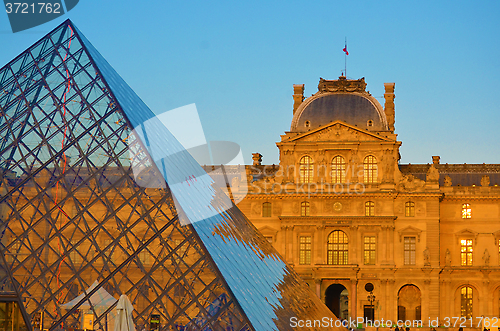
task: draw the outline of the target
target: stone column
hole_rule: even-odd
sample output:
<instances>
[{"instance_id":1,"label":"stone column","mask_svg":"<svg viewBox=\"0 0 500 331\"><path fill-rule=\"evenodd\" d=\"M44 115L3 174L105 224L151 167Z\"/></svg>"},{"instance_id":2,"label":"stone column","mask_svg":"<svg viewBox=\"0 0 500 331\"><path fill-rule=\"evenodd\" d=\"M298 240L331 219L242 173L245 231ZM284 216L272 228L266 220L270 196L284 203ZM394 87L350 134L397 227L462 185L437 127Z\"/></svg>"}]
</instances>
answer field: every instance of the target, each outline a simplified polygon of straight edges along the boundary
<instances>
[{"instance_id":1,"label":"stone column","mask_svg":"<svg viewBox=\"0 0 500 331\"><path fill-rule=\"evenodd\" d=\"M395 128L395 106L394 102L395 96L394 91L395 87L395 83L384 83L385 91L384 97L385 99L385 112L389 129L390 131L394 132Z\"/></svg>"},{"instance_id":2,"label":"stone column","mask_svg":"<svg viewBox=\"0 0 500 331\"><path fill-rule=\"evenodd\" d=\"M293 264L294 260L294 253L293 255L294 249L293 251L294 245L294 227L292 224L290 227L290 224L287 228L287 259L286 259L289 264Z\"/></svg>"},{"instance_id":3,"label":"stone column","mask_svg":"<svg viewBox=\"0 0 500 331\"><path fill-rule=\"evenodd\" d=\"M325 264L327 263L326 258L326 252L327 246L326 244L325 227L321 225L317 227L318 238L316 244L318 247L318 257L317 264Z\"/></svg>"},{"instance_id":4,"label":"stone column","mask_svg":"<svg viewBox=\"0 0 500 331\"><path fill-rule=\"evenodd\" d=\"M358 305L357 298L357 279L351 279L351 292L349 298L349 308L350 312L349 317L350 315L351 319L356 319L357 315L357 309Z\"/></svg>"},{"instance_id":5,"label":"stone column","mask_svg":"<svg viewBox=\"0 0 500 331\"><path fill-rule=\"evenodd\" d=\"M317 278L313 281L315 281L316 289L316 294L321 300L321 288L322 280L321 278Z\"/></svg>"}]
</instances>

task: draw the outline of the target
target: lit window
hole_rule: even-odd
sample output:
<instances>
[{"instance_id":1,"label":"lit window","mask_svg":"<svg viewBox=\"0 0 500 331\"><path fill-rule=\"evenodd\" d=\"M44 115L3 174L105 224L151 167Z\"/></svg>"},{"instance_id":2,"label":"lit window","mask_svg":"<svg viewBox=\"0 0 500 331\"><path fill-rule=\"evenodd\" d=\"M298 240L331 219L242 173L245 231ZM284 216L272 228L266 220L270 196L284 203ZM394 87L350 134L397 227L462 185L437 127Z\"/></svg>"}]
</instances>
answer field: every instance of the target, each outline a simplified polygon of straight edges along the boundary
<instances>
[{"instance_id":1,"label":"lit window","mask_svg":"<svg viewBox=\"0 0 500 331\"><path fill-rule=\"evenodd\" d=\"M375 206L374 202L370 201L366 202L365 203L365 216L373 216L375 215L374 208L375 210Z\"/></svg>"},{"instance_id":2,"label":"lit window","mask_svg":"<svg viewBox=\"0 0 500 331\"><path fill-rule=\"evenodd\" d=\"M461 317L470 318L472 318L473 308L473 291L471 287L466 286L461 289Z\"/></svg>"},{"instance_id":3,"label":"lit window","mask_svg":"<svg viewBox=\"0 0 500 331\"><path fill-rule=\"evenodd\" d=\"M348 264L348 239L346 234L342 231L336 230L331 233L328 237L327 248L327 264L334 265L344 265Z\"/></svg>"},{"instance_id":4,"label":"lit window","mask_svg":"<svg viewBox=\"0 0 500 331\"><path fill-rule=\"evenodd\" d=\"M313 162L312 158L308 156L305 156L300 159L299 164L299 183L311 183L313 179Z\"/></svg>"},{"instance_id":5,"label":"lit window","mask_svg":"<svg viewBox=\"0 0 500 331\"><path fill-rule=\"evenodd\" d=\"M415 215L415 203L411 201L409 201L405 203L405 216L408 217L414 217Z\"/></svg>"},{"instance_id":6,"label":"lit window","mask_svg":"<svg viewBox=\"0 0 500 331\"><path fill-rule=\"evenodd\" d=\"M265 217L271 217L271 203L269 202L264 202L262 206L262 216Z\"/></svg>"},{"instance_id":7,"label":"lit window","mask_svg":"<svg viewBox=\"0 0 500 331\"><path fill-rule=\"evenodd\" d=\"M376 245L375 240L375 236L365 236L364 239L364 264L367 265L371 265L375 264Z\"/></svg>"},{"instance_id":8,"label":"lit window","mask_svg":"<svg viewBox=\"0 0 500 331\"><path fill-rule=\"evenodd\" d=\"M312 237L310 236L300 236L299 239L299 264L303 265L307 265L311 264L311 247Z\"/></svg>"},{"instance_id":9,"label":"lit window","mask_svg":"<svg viewBox=\"0 0 500 331\"><path fill-rule=\"evenodd\" d=\"M404 237L404 264L407 265L415 265L415 261L416 261L415 257L416 247L416 238L414 237Z\"/></svg>"},{"instance_id":10,"label":"lit window","mask_svg":"<svg viewBox=\"0 0 500 331\"><path fill-rule=\"evenodd\" d=\"M471 218L471 208L470 204L467 203L462 205L462 218L466 219Z\"/></svg>"},{"instance_id":11,"label":"lit window","mask_svg":"<svg viewBox=\"0 0 500 331\"><path fill-rule=\"evenodd\" d=\"M377 161L375 157L370 155L366 157L365 158L363 162L364 176L364 183L367 184L375 184L377 183L378 171Z\"/></svg>"},{"instance_id":12,"label":"lit window","mask_svg":"<svg viewBox=\"0 0 500 331\"><path fill-rule=\"evenodd\" d=\"M346 164L345 159L341 156L337 156L332 159L331 169L332 183L345 183L346 179Z\"/></svg>"},{"instance_id":13,"label":"lit window","mask_svg":"<svg viewBox=\"0 0 500 331\"><path fill-rule=\"evenodd\" d=\"M306 201L301 203L301 216L310 216L309 212L310 208L310 206L309 202Z\"/></svg>"},{"instance_id":14,"label":"lit window","mask_svg":"<svg viewBox=\"0 0 500 331\"><path fill-rule=\"evenodd\" d=\"M472 266L473 262L473 246L472 248L473 240L471 239L463 239L460 241L461 247L461 265L464 266Z\"/></svg>"}]
</instances>

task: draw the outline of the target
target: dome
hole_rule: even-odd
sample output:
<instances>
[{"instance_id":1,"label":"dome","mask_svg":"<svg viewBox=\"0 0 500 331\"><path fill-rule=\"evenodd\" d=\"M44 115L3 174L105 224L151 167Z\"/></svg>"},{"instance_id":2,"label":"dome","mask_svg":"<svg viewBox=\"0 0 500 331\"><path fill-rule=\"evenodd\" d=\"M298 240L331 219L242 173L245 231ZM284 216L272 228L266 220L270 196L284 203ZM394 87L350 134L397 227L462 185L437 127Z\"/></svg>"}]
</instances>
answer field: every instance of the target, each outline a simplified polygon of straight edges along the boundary
<instances>
[{"instance_id":1,"label":"dome","mask_svg":"<svg viewBox=\"0 0 500 331\"><path fill-rule=\"evenodd\" d=\"M353 80L342 80L328 81L321 79L319 86L319 92L304 101L298 108L294 115L291 127L291 131L301 132L316 128L338 120L357 127L371 131L387 131L387 120L382 107L379 102L364 90L365 86L364 79L352 81ZM355 82L355 88L347 89L344 84L349 84L353 86Z\"/></svg>"}]
</instances>

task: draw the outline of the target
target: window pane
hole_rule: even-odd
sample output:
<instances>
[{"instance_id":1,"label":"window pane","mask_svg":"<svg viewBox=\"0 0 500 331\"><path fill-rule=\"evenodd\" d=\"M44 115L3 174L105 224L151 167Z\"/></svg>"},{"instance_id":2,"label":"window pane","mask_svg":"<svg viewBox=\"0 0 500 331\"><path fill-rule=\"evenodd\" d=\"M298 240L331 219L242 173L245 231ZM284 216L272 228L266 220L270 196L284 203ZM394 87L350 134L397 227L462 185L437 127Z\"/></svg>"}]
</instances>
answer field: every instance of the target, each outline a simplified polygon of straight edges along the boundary
<instances>
[{"instance_id":1,"label":"window pane","mask_svg":"<svg viewBox=\"0 0 500 331\"><path fill-rule=\"evenodd\" d=\"M415 237L404 237L404 264L407 265L415 265L416 261L415 255L416 243Z\"/></svg>"},{"instance_id":2,"label":"window pane","mask_svg":"<svg viewBox=\"0 0 500 331\"><path fill-rule=\"evenodd\" d=\"M473 248L472 243L473 245L473 240L471 239L462 239L460 242L461 246L460 251L461 249L461 265L464 266L472 266L473 264Z\"/></svg>"},{"instance_id":3,"label":"window pane","mask_svg":"<svg viewBox=\"0 0 500 331\"><path fill-rule=\"evenodd\" d=\"M468 287L463 287L461 290L461 317L470 318L472 317L473 307L473 297L472 288L467 286Z\"/></svg>"},{"instance_id":4,"label":"window pane","mask_svg":"<svg viewBox=\"0 0 500 331\"><path fill-rule=\"evenodd\" d=\"M312 158L308 156L305 156L300 159L299 166L299 183L311 183L313 178L313 163Z\"/></svg>"},{"instance_id":5,"label":"window pane","mask_svg":"<svg viewBox=\"0 0 500 331\"><path fill-rule=\"evenodd\" d=\"M327 250L327 255L328 259L326 263L336 265L343 265L348 264L348 239L346 234L342 231L336 230L331 233L328 237Z\"/></svg>"},{"instance_id":6,"label":"window pane","mask_svg":"<svg viewBox=\"0 0 500 331\"><path fill-rule=\"evenodd\" d=\"M411 201L409 201L405 203L405 216L408 217L414 217L415 215L415 203Z\"/></svg>"},{"instance_id":7,"label":"window pane","mask_svg":"<svg viewBox=\"0 0 500 331\"><path fill-rule=\"evenodd\" d=\"M471 208L470 204L463 204L462 207L462 218L471 218Z\"/></svg>"},{"instance_id":8,"label":"window pane","mask_svg":"<svg viewBox=\"0 0 500 331\"><path fill-rule=\"evenodd\" d=\"M299 264L304 265L306 265L311 264L311 244L312 240L311 236L300 236L299 239Z\"/></svg>"},{"instance_id":9,"label":"window pane","mask_svg":"<svg viewBox=\"0 0 500 331\"><path fill-rule=\"evenodd\" d=\"M365 216L373 216L375 215L374 210L374 206L375 206L374 202L370 201L369 201L365 203Z\"/></svg>"},{"instance_id":10,"label":"window pane","mask_svg":"<svg viewBox=\"0 0 500 331\"><path fill-rule=\"evenodd\" d=\"M341 156L337 156L333 158L331 167L332 183L345 183L346 175L346 166L345 159Z\"/></svg>"},{"instance_id":11,"label":"window pane","mask_svg":"<svg viewBox=\"0 0 500 331\"><path fill-rule=\"evenodd\" d=\"M364 175L364 183L367 184L373 184L377 183L378 172L377 161L375 157L370 155L366 157L365 158L363 163Z\"/></svg>"},{"instance_id":12,"label":"window pane","mask_svg":"<svg viewBox=\"0 0 500 331\"><path fill-rule=\"evenodd\" d=\"M309 202L302 202L301 205L301 216L309 216Z\"/></svg>"},{"instance_id":13,"label":"window pane","mask_svg":"<svg viewBox=\"0 0 500 331\"><path fill-rule=\"evenodd\" d=\"M262 206L262 216L265 217L271 217L271 203L268 202L264 202Z\"/></svg>"},{"instance_id":14,"label":"window pane","mask_svg":"<svg viewBox=\"0 0 500 331\"><path fill-rule=\"evenodd\" d=\"M375 264L375 252L376 254L375 248L376 250L375 243L375 236L365 236L364 239L364 264L368 265L372 265Z\"/></svg>"}]
</instances>

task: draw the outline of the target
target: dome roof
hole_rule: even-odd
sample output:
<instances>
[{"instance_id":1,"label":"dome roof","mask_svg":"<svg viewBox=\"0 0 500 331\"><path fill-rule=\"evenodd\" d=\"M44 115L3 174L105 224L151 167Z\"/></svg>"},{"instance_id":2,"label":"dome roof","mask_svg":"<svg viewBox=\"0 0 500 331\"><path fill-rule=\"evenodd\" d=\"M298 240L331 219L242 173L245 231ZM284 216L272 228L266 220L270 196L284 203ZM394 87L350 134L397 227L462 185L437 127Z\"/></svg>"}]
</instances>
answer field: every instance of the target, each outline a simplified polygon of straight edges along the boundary
<instances>
[{"instance_id":1,"label":"dome roof","mask_svg":"<svg viewBox=\"0 0 500 331\"><path fill-rule=\"evenodd\" d=\"M298 108L294 115L291 127L291 131L302 132L314 128L325 125L331 122L339 120L348 124L372 131L384 131L388 130L386 117L382 107L379 102L364 90L365 86L364 79L353 81L352 80L342 80L330 81L320 80L319 92L304 101ZM339 87L339 82L345 84L356 85L356 88L351 88L352 92L345 88Z\"/></svg>"}]
</instances>

